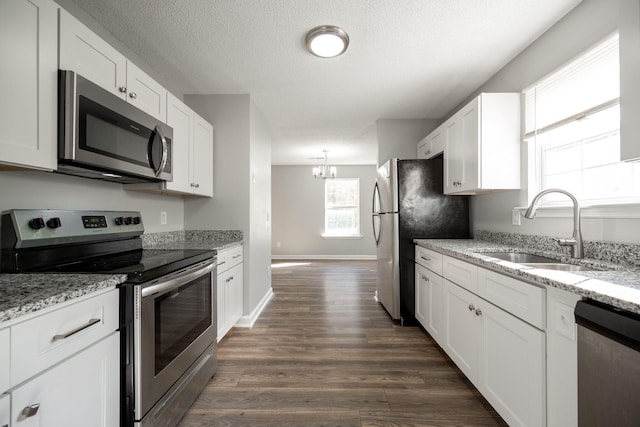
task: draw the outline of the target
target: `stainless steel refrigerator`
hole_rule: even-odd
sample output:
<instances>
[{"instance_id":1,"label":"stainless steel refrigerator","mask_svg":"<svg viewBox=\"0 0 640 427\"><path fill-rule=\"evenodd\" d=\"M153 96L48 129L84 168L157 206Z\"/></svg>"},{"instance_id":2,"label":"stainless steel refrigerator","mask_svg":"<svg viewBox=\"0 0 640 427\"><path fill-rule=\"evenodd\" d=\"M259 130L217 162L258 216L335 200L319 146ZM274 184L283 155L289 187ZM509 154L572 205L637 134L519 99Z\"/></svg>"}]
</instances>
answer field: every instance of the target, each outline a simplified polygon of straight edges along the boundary
<instances>
[{"instance_id":1,"label":"stainless steel refrigerator","mask_svg":"<svg viewBox=\"0 0 640 427\"><path fill-rule=\"evenodd\" d=\"M468 196L443 196L443 158L439 157L427 160L406 160L392 159L383 164L378 170L376 183L373 196L373 231L377 246L377 283L376 298L385 308L393 319L405 325L415 324L415 255L413 238L469 238L469 203Z\"/></svg>"}]
</instances>

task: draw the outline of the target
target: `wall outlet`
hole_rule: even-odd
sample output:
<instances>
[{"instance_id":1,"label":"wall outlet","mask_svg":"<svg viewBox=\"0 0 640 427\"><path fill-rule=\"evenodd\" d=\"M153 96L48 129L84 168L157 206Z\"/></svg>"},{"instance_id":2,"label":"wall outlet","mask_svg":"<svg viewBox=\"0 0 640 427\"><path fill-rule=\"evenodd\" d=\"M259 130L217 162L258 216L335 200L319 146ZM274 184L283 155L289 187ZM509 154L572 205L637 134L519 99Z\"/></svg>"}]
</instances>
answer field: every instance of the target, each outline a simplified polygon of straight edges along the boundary
<instances>
[{"instance_id":1,"label":"wall outlet","mask_svg":"<svg viewBox=\"0 0 640 427\"><path fill-rule=\"evenodd\" d=\"M160 214L160 224L162 225L166 225L167 223L167 212L165 211L161 211Z\"/></svg>"},{"instance_id":2,"label":"wall outlet","mask_svg":"<svg viewBox=\"0 0 640 427\"><path fill-rule=\"evenodd\" d=\"M513 208L512 211L512 225L515 226L520 226L521 224L521 214L519 209L515 208Z\"/></svg>"}]
</instances>

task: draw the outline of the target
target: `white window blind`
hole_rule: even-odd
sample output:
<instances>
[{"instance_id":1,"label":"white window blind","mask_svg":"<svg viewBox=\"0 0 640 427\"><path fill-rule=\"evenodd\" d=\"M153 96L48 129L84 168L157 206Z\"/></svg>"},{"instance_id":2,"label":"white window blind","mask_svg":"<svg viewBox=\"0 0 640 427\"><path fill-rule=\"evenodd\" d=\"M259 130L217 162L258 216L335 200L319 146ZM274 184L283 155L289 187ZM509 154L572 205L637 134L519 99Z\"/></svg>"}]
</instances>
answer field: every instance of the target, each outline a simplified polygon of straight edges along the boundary
<instances>
[{"instance_id":1,"label":"white window blind","mask_svg":"<svg viewBox=\"0 0 640 427\"><path fill-rule=\"evenodd\" d=\"M560 125L564 122L588 114L592 110L597 110L618 102L620 90L619 79L619 50L618 37L617 33L586 53L540 81L525 91L525 132L529 137L532 132L540 133L547 128Z\"/></svg>"},{"instance_id":2,"label":"white window blind","mask_svg":"<svg viewBox=\"0 0 640 427\"><path fill-rule=\"evenodd\" d=\"M640 165L620 162L619 57L618 35L614 34L570 63L525 90L525 140L534 146L535 158L529 160L535 171L536 183L530 183L530 187L540 190L551 188L561 188L571 192L580 200L596 204L603 204L637 202L640 192ZM553 193L543 199L544 204L567 203L564 196Z\"/></svg>"}]
</instances>

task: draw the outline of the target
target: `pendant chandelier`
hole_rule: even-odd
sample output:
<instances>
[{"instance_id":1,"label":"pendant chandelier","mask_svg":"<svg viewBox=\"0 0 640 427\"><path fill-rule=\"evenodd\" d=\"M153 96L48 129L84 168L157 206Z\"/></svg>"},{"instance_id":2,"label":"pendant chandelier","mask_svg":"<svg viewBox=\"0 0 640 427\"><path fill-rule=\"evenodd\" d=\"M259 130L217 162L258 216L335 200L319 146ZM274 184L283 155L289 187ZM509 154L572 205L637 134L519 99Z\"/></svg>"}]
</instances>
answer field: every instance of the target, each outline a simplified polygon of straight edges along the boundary
<instances>
[{"instance_id":1,"label":"pendant chandelier","mask_svg":"<svg viewBox=\"0 0 640 427\"><path fill-rule=\"evenodd\" d=\"M319 166L313 167L313 170L312 170L314 178L331 179L336 178L337 174L337 168L334 166L328 166L327 155L328 150L323 150L324 154L324 164Z\"/></svg>"}]
</instances>

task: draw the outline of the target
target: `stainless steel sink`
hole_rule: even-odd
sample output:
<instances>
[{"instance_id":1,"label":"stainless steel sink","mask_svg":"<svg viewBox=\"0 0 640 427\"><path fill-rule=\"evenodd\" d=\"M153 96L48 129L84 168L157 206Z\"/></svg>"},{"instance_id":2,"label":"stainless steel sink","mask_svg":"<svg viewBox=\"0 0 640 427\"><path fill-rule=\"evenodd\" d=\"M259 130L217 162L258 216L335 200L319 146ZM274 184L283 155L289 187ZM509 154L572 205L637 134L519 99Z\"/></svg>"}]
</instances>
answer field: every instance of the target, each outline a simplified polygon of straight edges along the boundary
<instances>
[{"instance_id":1,"label":"stainless steel sink","mask_svg":"<svg viewBox=\"0 0 640 427\"><path fill-rule=\"evenodd\" d=\"M572 264L558 263L522 263L522 265L530 266L531 267L541 269L572 272L577 271L597 271L596 268L579 265Z\"/></svg>"},{"instance_id":2,"label":"stainless steel sink","mask_svg":"<svg viewBox=\"0 0 640 427\"><path fill-rule=\"evenodd\" d=\"M560 261L556 259L526 253L508 252L483 252L479 254L485 255L507 261L520 264L545 263L559 263Z\"/></svg>"}]
</instances>

